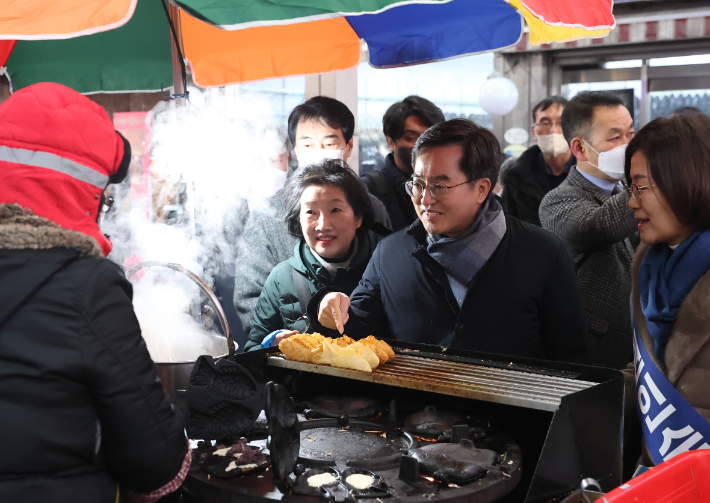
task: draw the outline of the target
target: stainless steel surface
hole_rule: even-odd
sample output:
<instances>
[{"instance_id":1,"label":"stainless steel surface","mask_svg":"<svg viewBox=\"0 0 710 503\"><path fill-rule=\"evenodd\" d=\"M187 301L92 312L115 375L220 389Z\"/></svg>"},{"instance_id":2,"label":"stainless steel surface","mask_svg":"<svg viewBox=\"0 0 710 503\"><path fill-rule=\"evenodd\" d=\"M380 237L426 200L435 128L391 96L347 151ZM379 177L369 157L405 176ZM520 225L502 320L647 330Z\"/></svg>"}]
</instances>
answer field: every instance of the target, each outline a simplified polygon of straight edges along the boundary
<instances>
[{"instance_id":1,"label":"stainless steel surface","mask_svg":"<svg viewBox=\"0 0 710 503\"><path fill-rule=\"evenodd\" d=\"M596 383L484 366L398 354L395 359L378 367L372 372L366 372L292 361L280 355L268 357L268 365L389 385L394 386L517 406L549 411L558 410L562 397L596 385Z\"/></svg>"},{"instance_id":2,"label":"stainless steel surface","mask_svg":"<svg viewBox=\"0 0 710 503\"><path fill-rule=\"evenodd\" d=\"M186 390L195 361L165 362L155 362L157 374L161 380L163 387L171 399L176 408L181 411L186 422L189 420L186 401L184 397L180 395L179 391ZM138 271L147 267L158 266L170 268L187 276L194 281L210 300L216 310L219 320L227 339L229 356L233 355L235 351L230 329L223 310L215 294L201 278L189 270L179 264L156 261L145 261L131 268L126 274L127 278L132 277Z\"/></svg>"},{"instance_id":3,"label":"stainless steel surface","mask_svg":"<svg viewBox=\"0 0 710 503\"><path fill-rule=\"evenodd\" d=\"M157 261L145 261L138 264L127 271L126 275L129 279L138 271L147 267L160 266L172 269L185 275L195 282L202 291L210 300L217 312L218 319L227 338L229 355L231 356L235 354L234 344L229 326L223 309L216 296L209 286L196 274L179 264Z\"/></svg>"},{"instance_id":4,"label":"stainless steel surface","mask_svg":"<svg viewBox=\"0 0 710 503\"><path fill-rule=\"evenodd\" d=\"M175 407L181 412L185 421L189 420L186 397L178 392L180 390L186 390L189 383L190 376L195 362L167 363L155 362L156 372Z\"/></svg>"}]
</instances>

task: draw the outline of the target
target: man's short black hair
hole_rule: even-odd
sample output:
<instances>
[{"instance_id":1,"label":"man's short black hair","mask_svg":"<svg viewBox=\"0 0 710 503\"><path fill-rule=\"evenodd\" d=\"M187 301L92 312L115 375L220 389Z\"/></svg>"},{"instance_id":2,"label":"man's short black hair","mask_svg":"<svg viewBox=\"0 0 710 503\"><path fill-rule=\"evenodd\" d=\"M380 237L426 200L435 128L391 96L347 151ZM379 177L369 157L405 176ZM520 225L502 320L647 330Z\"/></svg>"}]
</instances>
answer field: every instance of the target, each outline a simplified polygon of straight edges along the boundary
<instances>
[{"instance_id":1,"label":"man's short black hair","mask_svg":"<svg viewBox=\"0 0 710 503\"><path fill-rule=\"evenodd\" d=\"M532 119L534 123L537 122L536 115L538 111L544 111L554 104L560 105L564 108L568 104L568 100L562 97L558 96L550 96L545 98L537 104L535 106L532 110Z\"/></svg>"},{"instance_id":2,"label":"man's short black hair","mask_svg":"<svg viewBox=\"0 0 710 503\"><path fill-rule=\"evenodd\" d=\"M289 116L288 121L288 136L292 145L296 145L296 130L299 123L305 122L310 120L321 121L333 129L341 129L346 143L352 139L355 125L355 120L353 114L346 105L335 99L324 96L316 96L295 107Z\"/></svg>"},{"instance_id":3,"label":"man's short black hair","mask_svg":"<svg viewBox=\"0 0 710 503\"><path fill-rule=\"evenodd\" d=\"M445 122L436 124L424 132L417 141L412 152L412 160L414 165L418 156L425 151L432 148L457 144L461 145L463 149L463 155L461 159L460 169L466 175L468 180L476 180L487 177L491 183L491 188L495 187L499 175L501 152L499 143L493 134L488 130L466 119L453 119Z\"/></svg>"},{"instance_id":4,"label":"man's short black hair","mask_svg":"<svg viewBox=\"0 0 710 503\"><path fill-rule=\"evenodd\" d=\"M446 121L443 112L432 102L424 98L414 95L407 97L400 102L395 103L389 107L383 117L383 129L384 135L394 140L401 138L405 131L404 127L406 119L413 115L418 117L429 127L441 122Z\"/></svg>"},{"instance_id":5,"label":"man's short black hair","mask_svg":"<svg viewBox=\"0 0 710 503\"><path fill-rule=\"evenodd\" d=\"M588 139L591 132L593 116L596 108L603 107L614 108L620 106L624 106L624 102L617 96L611 93L601 92L585 91L578 94L566 105L563 111L561 119L563 133L565 138L570 146L573 138L578 137Z\"/></svg>"},{"instance_id":6,"label":"man's short black hair","mask_svg":"<svg viewBox=\"0 0 710 503\"><path fill-rule=\"evenodd\" d=\"M374 221L374 210L367 190L353 171L347 165L344 161L337 159L325 159L317 163L300 168L287 184L285 197L287 213L285 219L289 233L296 238L304 238L300 223L301 197L304 191L309 187L314 185L319 186L329 185L342 189L356 217L362 217L362 224L358 230L358 234L366 233L371 227Z\"/></svg>"}]
</instances>

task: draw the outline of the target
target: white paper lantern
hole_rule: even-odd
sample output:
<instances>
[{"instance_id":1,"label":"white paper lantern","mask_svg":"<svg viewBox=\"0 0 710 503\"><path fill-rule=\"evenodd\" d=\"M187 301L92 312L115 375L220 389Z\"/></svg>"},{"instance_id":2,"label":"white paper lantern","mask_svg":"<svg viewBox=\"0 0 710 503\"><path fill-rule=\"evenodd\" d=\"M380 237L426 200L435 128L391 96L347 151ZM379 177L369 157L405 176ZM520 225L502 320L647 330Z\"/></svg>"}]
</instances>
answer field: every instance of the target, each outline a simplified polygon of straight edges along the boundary
<instances>
[{"instance_id":1,"label":"white paper lantern","mask_svg":"<svg viewBox=\"0 0 710 503\"><path fill-rule=\"evenodd\" d=\"M519 94L515 85L510 79L503 77L494 77L488 79L479 90L479 105L488 113L492 115L505 115L512 111L518 102Z\"/></svg>"}]
</instances>

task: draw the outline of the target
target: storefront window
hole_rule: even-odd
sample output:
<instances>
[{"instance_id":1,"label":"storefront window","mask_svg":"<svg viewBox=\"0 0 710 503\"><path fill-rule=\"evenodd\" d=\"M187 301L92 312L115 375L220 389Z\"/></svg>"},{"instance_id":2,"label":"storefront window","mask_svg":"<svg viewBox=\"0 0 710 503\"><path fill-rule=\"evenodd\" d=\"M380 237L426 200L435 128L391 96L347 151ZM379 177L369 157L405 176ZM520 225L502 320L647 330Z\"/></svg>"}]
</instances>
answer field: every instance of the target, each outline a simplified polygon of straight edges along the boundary
<instances>
[{"instance_id":1,"label":"storefront window","mask_svg":"<svg viewBox=\"0 0 710 503\"><path fill-rule=\"evenodd\" d=\"M292 109L304 101L305 93L305 77L301 76L281 79L275 79L243 84L239 85L242 89L260 93L268 98L272 106L272 113L279 116L283 116L285 122Z\"/></svg>"},{"instance_id":2,"label":"storefront window","mask_svg":"<svg viewBox=\"0 0 710 503\"><path fill-rule=\"evenodd\" d=\"M363 174L381 167L384 158L389 152L382 130L382 117L390 105L410 95L418 95L430 100L442 109L447 119L459 117L467 118L492 130L493 120L478 104L479 89L493 71L493 53L459 58L446 61L391 69L375 69L367 63L361 64L358 69L358 124L360 167L360 173Z\"/></svg>"}]
</instances>

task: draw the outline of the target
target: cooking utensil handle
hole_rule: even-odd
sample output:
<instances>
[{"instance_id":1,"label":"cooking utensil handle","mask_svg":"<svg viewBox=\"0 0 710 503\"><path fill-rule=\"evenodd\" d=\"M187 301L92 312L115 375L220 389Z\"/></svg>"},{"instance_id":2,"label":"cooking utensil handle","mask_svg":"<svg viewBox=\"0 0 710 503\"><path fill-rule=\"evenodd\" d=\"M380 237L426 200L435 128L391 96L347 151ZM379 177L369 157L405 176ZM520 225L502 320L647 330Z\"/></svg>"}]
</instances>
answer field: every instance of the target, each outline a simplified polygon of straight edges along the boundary
<instances>
[{"instance_id":1,"label":"cooking utensil handle","mask_svg":"<svg viewBox=\"0 0 710 503\"><path fill-rule=\"evenodd\" d=\"M180 264L158 261L144 261L134 266L126 272L126 277L130 279L136 272L147 267L158 266L170 268L185 275L198 285L198 286L214 306L217 312L217 316L227 339L229 355L233 356L235 352L233 339L231 333L224 311L216 296L209 286L197 275Z\"/></svg>"}]
</instances>

